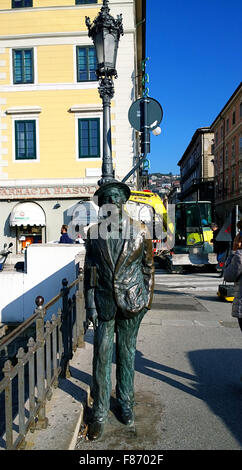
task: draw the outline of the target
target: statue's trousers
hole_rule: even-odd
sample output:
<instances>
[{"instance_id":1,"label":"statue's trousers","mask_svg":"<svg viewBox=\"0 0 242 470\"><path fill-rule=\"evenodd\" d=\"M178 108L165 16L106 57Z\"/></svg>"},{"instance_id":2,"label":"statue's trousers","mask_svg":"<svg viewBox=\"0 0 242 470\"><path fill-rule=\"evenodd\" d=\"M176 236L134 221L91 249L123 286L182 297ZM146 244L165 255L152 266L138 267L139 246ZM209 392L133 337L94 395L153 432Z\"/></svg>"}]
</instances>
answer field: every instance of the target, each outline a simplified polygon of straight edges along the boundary
<instances>
[{"instance_id":1,"label":"statue's trousers","mask_svg":"<svg viewBox=\"0 0 242 470\"><path fill-rule=\"evenodd\" d=\"M146 308L132 318L122 318L118 311L114 319L107 321L99 320L98 326L95 330L94 337L93 377L93 383L92 394L94 402L93 405L93 415L95 420L101 421L106 420L110 405L110 397L112 388L111 373L113 353L114 333L116 333L116 397L118 404L125 408L127 406L132 408L134 403L134 374L135 356L137 335L141 321L147 310Z\"/></svg>"}]
</instances>

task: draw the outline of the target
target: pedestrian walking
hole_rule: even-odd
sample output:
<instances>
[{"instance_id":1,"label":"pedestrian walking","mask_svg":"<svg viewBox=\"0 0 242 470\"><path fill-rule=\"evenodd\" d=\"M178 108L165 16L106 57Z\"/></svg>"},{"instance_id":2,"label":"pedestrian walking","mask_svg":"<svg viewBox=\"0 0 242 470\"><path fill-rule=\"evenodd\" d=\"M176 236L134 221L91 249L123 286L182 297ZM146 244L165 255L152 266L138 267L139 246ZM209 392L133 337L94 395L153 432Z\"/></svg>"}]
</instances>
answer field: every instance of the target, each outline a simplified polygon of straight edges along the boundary
<instances>
[{"instance_id":1,"label":"pedestrian walking","mask_svg":"<svg viewBox=\"0 0 242 470\"><path fill-rule=\"evenodd\" d=\"M221 241L216 239L220 231L220 229L216 223L211 223L211 228L213 232L213 236L212 241L214 247L214 251L217 255L218 268L221 269L221 274L220 272L219 277L223 277L223 267L229 253L230 245L230 243L226 241Z\"/></svg>"},{"instance_id":2,"label":"pedestrian walking","mask_svg":"<svg viewBox=\"0 0 242 470\"><path fill-rule=\"evenodd\" d=\"M214 251L217 255L217 259L219 263L223 258L227 257L226 256L229 248L229 242L217 240L217 237L220 231L220 229L216 223L212 223L211 226L211 228L213 232L213 237L212 242L214 247Z\"/></svg>"},{"instance_id":3,"label":"pedestrian walking","mask_svg":"<svg viewBox=\"0 0 242 470\"><path fill-rule=\"evenodd\" d=\"M66 244L73 244L74 242L69 236L67 232L68 232L68 226L64 224L63 224L61 228L61 235L59 243Z\"/></svg>"},{"instance_id":4,"label":"pedestrian walking","mask_svg":"<svg viewBox=\"0 0 242 470\"><path fill-rule=\"evenodd\" d=\"M233 244L233 250L226 261L223 273L225 281L234 282L234 298L232 306L232 316L237 318L240 327L242 332L242 235L241 231L236 235ZM238 222L237 227L241 230L242 228L242 220Z\"/></svg>"}]
</instances>

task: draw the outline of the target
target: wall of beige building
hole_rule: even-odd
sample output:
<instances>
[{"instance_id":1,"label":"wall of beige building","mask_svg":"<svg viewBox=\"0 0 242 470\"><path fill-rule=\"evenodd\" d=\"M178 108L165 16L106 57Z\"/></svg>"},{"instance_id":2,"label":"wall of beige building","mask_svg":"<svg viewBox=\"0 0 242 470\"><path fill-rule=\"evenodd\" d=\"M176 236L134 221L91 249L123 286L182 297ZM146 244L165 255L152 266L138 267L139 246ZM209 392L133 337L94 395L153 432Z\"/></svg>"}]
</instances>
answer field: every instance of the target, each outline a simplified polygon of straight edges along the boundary
<instances>
[{"instance_id":1,"label":"wall of beige building","mask_svg":"<svg viewBox=\"0 0 242 470\"><path fill-rule=\"evenodd\" d=\"M101 173L101 160L86 162L85 166L76 158L76 121L86 113L100 117L102 126L101 103L97 90L98 83L89 85L85 91L85 84L75 82L75 49L77 45L92 44L84 24L84 10L89 8L92 14L102 2L92 5L75 6L75 0L33 0L33 9L11 10L11 0L3 0L0 7L0 20L4 26L1 31L0 42L0 199L1 206L0 217L0 249L4 242L14 241L13 251L18 253L18 240L15 236L16 228L9 225L10 216L16 205L28 199L42 208L46 218L46 225L41 230L43 241L55 240L59 238L61 224L68 222L67 211L79 201L91 198ZM115 17L122 12L125 35L120 38L117 63L118 77L115 81L115 94L112 103L112 141L114 165L117 179L122 179L133 165L136 154L135 133L128 122L128 109L137 96L137 76L136 63L137 57L135 9L136 1L123 0L123 1L110 0L111 14ZM19 111L22 118L35 117L39 127L39 160L35 162L14 162L13 123ZM35 84L14 86L11 80L11 54L14 47L34 47L36 66ZM47 114L48 109L57 119L63 113L67 125L60 134L69 136L62 145L58 147L56 137L48 131ZM43 198L37 193L40 186L46 187L53 191L55 187L61 185L73 190L73 198L60 195ZM91 187L93 191L79 192L79 197L75 195L79 181L80 185ZM29 198L20 194L15 197L11 194L12 187L20 191L29 191ZM31 22L31 16L37 14L41 21L36 25ZM65 66L62 74L56 72L62 70L61 59L65 57ZM136 181L135 176L130 179L130 184L135 187ZM71 23L63 22L63 18L71 18ZM53 55L59 49L54 64ZM15 21L16 17L21 17L23 21ZM33 105L37 114L33 115ZM50 158L55 154L55 162ZM62 18L62 23L58 23L58 19ZM61 206L54 209L57 203ZM57 160L61 155L62 161ZM46 17L50 23L45 22ZM67 141L70 145L67 149Z\"/></svg>"},{"instance_id":2,"label":"wall of beige building","mask_svg":"<svg viewBox=\"0 0 242 470\"><path fill-rule=\"evenodd\" d=\"M204 162L202 178L210 178L214 177L214 156L212 152L212 148L214 136L213 132L212 132L208 134L207 133L203 135L203 146Z\"/></svg>"}]
</instances>

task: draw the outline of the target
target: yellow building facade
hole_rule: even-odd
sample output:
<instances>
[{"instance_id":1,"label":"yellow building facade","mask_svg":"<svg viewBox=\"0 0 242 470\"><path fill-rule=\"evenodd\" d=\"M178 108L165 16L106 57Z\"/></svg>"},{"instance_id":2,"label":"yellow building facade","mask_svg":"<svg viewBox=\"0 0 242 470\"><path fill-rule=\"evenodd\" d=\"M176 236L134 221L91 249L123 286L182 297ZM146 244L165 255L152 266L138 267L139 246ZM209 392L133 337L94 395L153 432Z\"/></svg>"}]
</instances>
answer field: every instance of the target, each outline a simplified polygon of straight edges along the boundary
<instances>
[{"instance_id":1,"label":"yellow building facade","mask_svg":"<svg viewBox=\"0 0 242 470\"><path fill-rule=\"evenodd\" d=\"M89 16L93 21L103 4L98 0L1 0L0 11L0 203L1 207L0 224L0 243L13 240L16 253L21 253L28 243L52 241L59 238L60 226L73 218L73 208L92 197L97 187L97 182L100 177L102 161L102 103L99 96L95 73L96 61L94 48L85 24L85 17ZM119 13L123 14L124 34L120 40L117 65L118 78L115 82L115 93L112 103L112 151L116 178L121 180L133 166L137 151L136 135L128 121L128 110L133 101L139 97L141 61L144 57L144 36L141 32L144 13L144 0L121 1L109 0L110 12L115 18ZM127 182L135 188L136 181L134 176ZM39 222L37 214L42 210ZM36 209L37 222L33 215Z\"/></svg>"}]
</instances>

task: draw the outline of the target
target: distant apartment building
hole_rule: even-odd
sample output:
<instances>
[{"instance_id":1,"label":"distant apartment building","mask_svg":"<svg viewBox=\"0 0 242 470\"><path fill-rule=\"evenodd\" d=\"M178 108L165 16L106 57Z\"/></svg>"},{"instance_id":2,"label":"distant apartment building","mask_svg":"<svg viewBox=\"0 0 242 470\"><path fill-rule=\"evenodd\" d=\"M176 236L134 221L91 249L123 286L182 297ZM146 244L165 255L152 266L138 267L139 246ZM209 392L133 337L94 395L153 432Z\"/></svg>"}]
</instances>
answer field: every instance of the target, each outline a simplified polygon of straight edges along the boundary
<instances>
[{"instance_id":1,"label":"distant apartment building","mask_svg":"<svg viewBox=\"0 0 242 470\"><path fill-rule=\"evenodd\" d=\"M180 180L181 192L179 195L180 201L192 201L207 200L212 202L214 197L214 157L212 153L212 146L214 135L212 130L208 127L205 127L197 129L183 155L177 164L180 166Z\"/></svg>"},{"instance_id":2,"label":"distant apartment building","mask_svg":"<svg viewBox=\"0 0 242 470\"><path fill-rule=\"evenodd\" d=\"M215 208L218 219L223 219L237 204L241 213L242 211L242 82L241 82L211 125L211 130L214 134L214 157L215 179Z\"/></svg>"},{"instance_id":3,"label":"distant apartment building","mask_svg":"<svg viewBox=\"0 0 242 470\"><path fill-rule=\"evenodd\" d=\"M94 47L85 23L85 17L89 16L92 21L98 14L102 6L102 0L0 0L0 7L0 249L4 242L13 241L15 253L21 253L27 244L59 240L61 224L70 222L80 211L80 205L91 199L97 187L97 182L100 178L102 162L102 126L103 122L102 105L98 90L99 83L96 78L96 57ZM134 100L140 97L142 89L142 61L145 56L145 0L109 0L110 14L116 18L121 12L123 17L124 35L120 37L117 62L118 78L114 80L115 92L111 108L112 130L112 151L116 179L121 180L130 171L137 156L137 134L128 121L128 110ZM136 178L134 174L127 182L136 189ZM90 208L86 213L91 221Z\"/></svg>"}]
</instances>

